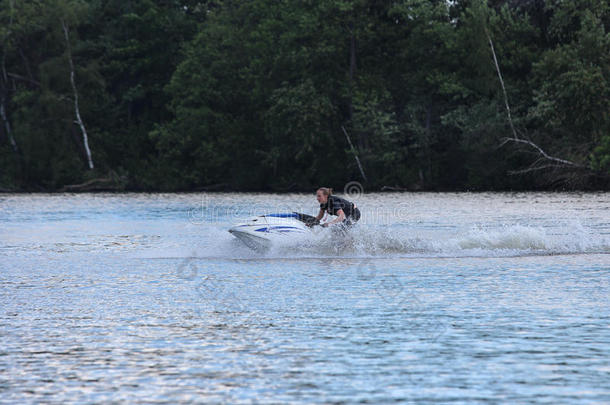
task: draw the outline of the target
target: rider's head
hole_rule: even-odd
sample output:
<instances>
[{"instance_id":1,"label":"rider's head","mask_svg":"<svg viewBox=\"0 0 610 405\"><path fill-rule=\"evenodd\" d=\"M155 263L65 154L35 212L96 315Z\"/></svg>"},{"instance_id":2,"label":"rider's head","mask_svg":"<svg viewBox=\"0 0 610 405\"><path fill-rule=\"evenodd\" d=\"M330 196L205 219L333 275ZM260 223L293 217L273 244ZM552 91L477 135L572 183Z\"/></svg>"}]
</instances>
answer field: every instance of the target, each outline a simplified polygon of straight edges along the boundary
<instances>
[{"instance_id":1,"label":"rider's head","mask_svg":"<svg viewBox=\"0 0 610 405\"><path fill-rule=\"evenodd\" d=\"M317 201L322 204L327 202L328 198L332 193L332 188L321 187L317 190L316 195Z\"/></svg>"}]
</instances>

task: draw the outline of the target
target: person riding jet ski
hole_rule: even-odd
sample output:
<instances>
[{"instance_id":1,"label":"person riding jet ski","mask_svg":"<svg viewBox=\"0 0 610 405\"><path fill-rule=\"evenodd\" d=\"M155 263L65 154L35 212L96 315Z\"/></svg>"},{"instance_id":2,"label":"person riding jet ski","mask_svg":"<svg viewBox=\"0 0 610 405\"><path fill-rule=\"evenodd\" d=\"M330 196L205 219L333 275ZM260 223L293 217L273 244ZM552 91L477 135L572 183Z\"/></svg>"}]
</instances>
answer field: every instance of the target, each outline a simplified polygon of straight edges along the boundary
<instances>
[{"instance_id":1,"label":"person riding jet ski","mask_svg":"<svg viewBox=\"0 0 610 405\"><path fill-rule=\"evenodd\" d=\"M347 228L351 227L353 225L360 219L361 215L359 210L354 203L348 201L342 198L332 195L332 188L321 187L317 190L316 195L317 200L320 204L320 210L318 214L315 218L317 222L324 216L325 212L331 215L337 216L337 218L329 222L320 225L324 227L337 223L340 223Z\"/></svg>"}]
</instances>

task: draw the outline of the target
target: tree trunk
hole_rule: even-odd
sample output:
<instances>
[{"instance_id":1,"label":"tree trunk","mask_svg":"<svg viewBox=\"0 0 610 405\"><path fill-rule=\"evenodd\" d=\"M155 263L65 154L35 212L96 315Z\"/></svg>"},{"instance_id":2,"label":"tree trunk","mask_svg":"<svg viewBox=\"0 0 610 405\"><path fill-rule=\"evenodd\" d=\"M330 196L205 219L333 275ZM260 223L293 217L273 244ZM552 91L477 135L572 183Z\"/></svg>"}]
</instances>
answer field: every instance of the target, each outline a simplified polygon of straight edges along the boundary
<instances>
[{"instance_id":1,"label":"tree trunk","mask_svg":"<svg viewBox=\"0 0 610 405\"><path fill-rule=\"evenodd\" d=\"M61 22L66 42L66 46L67 50L70 69L70 80L73 92L74 100L74 106L76 119L75 123L79 125L82 134L84 147L87 158L89 169L93 169L94 166L88 141L88 137L86 129L80 113L78 93L75 81L75 72L69 36L69 29L64 20L61 18Z\"/></svg>"},{"instance_id":2,"label":"tree trunk","mask_svg":"<svg viewBox=\"0 0 610 405\"><path fill-rule=\"evenodd\" d=\"M432 177L432 168L431 145L431 129L432 109L429 104L426 108L425 136L426 138L425 142L426 164L426 175L428 182ZM422 187L424 184L424 177L420 176L421 177Z\"/></svg>"},{"instance_id":3,"label":"tree trunk","mask_svg":"<svg viewBox=\"0 0 610 405\"><path fill-rule=\"evenodd\" d=\"M549 155L539 146L530 140L519 137L513 123L510 107L506 90L492 39L486 27L485 31L490 47L495 67L502 89L508 121L513 135L512 137L504 138L500 146L510 142L526 145L534 149L540 157L526 169L508 172L511 174L522 174L545 169L567 167L583 169L583 165L564 159Z\"/></svg>"},{"instance_id":4,"label":"tree trunk","mask_svg":"<svg viewBox=\"0 0 610 405\"><path fill-rule=\"evenodd\" d=\"M31 70L30 65L25 55L24 54L21 46L19 46L19 53L21 58L23 62L28 76L27 75L28 79L32 82L35 82L34 77Z\"/></svg>"},{"instance_id":5,"label":"tree trunk","mask_svg":"<svg viewBox=\"0 0 610 405\"><path fill-rule=\"evenodd\" d=\"M356 71L356 41L354 33L354 28L353 24L354 23L350 24L351 33L350 38L350 69L349 73L350 81L351 79L352 81Z\"/></svg>"},{"instance_id":6,"label":"tree trunk","mask_svg":"<svg viewBox=\"0 0 610 405\"><path fill-rule=\"evenodd\" d=\"M0 116L2 120L4 125L4 129L10 144L14 152L19 156L19 149L15 140L12 135L11 126L7 116L5 107L6 99L4 95L4 88L3 93L0 97Z\"/></svg>"},{"instance_id":7,"label":"tree trunk","mask_svg":"<svg viewBox=\"0 0 610 405\"><path fill-rule=\"evenodd\" d=\"M2 73L1 71L2 76L0 79L0 118L2 119L5 132L11 146L14 151L18 156L20 155L18 146L13 136L10 123L7 112L8 94L8 75L6 69L6 53L8 37L10 36L11 32L13 17L13 8L14 4L11 0L10 5L11 10L8 30L3 44L1 65Z\"/></svg>"},{"instance_id":8,"label":"tree trunk","mask_svg":"<svg viewBox=\"0 0 610 405\"><path fill-rule=\"evenodd\" d=\"M485 27L485 32L489 43L493 58L495 67L496 69L501 86L504 98L505 106L507 112L507 116L512 133L514 138L518 138L512 119L510 106L509 105L508 98L506 90L495 51L494 45L490 35Z\"/></svg>"},{"instance_id":9,"label":"tree trunk","mask_svg":"<svg viewBox=\"0 0 610 405\"><path fill-rule=\"evenodd\" d=\"M356 40L354 30L354 23L350 23L349 27L350 31L350 53L349 76L349 121L353 124L354 109L353 108L353 98L354 78L356 71L357 67L356 60ZM357 135L358 143L358 148L363 151L364 145L364 136L360 131L356 131Z\"/></svg>"},{"instance_id":10,"label":"tree trunk","mask_svg":"<svg viewBox=\"0 0 610 405\"><path fill-rule=\"evenodd\" d=\"M351 149L354 154L354 156L361 174L364 180L367 181L367 179L360 161L356 151L346 130L344 126L341 127L346 137Z\"/></svg>"}]
</instances>

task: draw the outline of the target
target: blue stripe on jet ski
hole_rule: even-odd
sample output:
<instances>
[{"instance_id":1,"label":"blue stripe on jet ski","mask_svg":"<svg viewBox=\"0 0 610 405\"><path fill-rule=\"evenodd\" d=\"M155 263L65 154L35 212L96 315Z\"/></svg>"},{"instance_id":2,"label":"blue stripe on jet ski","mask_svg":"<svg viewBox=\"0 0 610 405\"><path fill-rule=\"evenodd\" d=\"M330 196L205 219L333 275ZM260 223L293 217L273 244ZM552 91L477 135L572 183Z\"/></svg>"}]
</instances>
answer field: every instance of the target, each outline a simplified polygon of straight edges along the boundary
<instances>
[{"instance_id":1,"label":"blue stripe on jet ski","mask_svg":"<svg viewBox=\"0 0 610 405\"><path fill-rule=\"evenodd\" d=\"M273 227L268 227L256 229L255 231L260 232L267 232L270 230L283 230L280 232L286 232L290 229L293 229L302 230L298 228L291 226L275 226Z\"/></svg>"},{"instance_id":2,"label":"blue stripe on jet ski","mask_svg":"<svg viewBox=\"0 0 610 405\"><path fill-rule=\"evenodd\" d=\"M278 213L274 214L267 214L263 216L269 217L286 218L296 218L298 217L297 214L293 213Z\"/></svg>"}]
</instances>

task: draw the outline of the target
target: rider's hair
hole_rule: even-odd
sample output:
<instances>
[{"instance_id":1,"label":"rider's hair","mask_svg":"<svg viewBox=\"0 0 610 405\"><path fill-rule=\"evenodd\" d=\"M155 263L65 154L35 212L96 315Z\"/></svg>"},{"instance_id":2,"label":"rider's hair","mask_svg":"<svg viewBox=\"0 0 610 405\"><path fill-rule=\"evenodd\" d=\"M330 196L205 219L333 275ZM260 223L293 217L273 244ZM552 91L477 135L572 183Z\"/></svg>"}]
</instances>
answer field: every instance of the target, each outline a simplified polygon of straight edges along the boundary
<instances>
[{"instance_id":1,"label":"rider's hair","mask_svg":"<svg viewBox=\"0 0 610 405\"><path fill-rule=\"evenodd\" d=\"M332 195L333 188L321 187L317 190L322 192L324 195L328 196Z\"/></svg>"}]
</instances>

